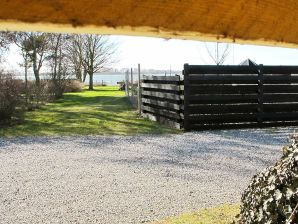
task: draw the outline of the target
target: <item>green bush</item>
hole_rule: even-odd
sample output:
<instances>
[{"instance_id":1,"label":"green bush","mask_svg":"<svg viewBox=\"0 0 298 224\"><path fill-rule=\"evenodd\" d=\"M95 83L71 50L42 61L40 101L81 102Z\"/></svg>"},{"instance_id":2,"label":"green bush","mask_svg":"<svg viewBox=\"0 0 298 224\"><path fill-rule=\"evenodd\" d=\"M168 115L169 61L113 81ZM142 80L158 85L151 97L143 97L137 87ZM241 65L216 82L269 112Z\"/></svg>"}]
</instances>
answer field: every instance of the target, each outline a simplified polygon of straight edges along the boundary
<instances>
[{"instance_id":1,"label":"green bush","mask_svg":"<svg viewBox=\"0 0 298 224\"><path fill-rule=\"evenodd\" d=\"M284 147L283 150L284 155L275 165L268 168L254 177L251 183L242 196L242 202L240 216L240 223L247 224L263 223L270 224L291 224L298 223L298 213L297 209L298 201L298 137L291 137L292 144L288 147Z\"/></svg>"}]
</instances>

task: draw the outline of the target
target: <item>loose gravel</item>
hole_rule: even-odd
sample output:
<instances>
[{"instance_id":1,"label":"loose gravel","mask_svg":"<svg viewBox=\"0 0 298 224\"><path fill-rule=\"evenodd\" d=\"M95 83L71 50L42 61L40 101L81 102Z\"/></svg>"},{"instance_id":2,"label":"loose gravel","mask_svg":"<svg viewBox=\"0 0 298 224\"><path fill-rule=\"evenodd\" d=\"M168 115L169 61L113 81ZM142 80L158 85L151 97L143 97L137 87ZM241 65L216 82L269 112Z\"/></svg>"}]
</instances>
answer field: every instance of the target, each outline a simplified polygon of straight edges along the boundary
<instances>
[{"instance_id":1,"label":"loose gravel","mask_svg":"<svg viewBox=\"0 0 298 224\"><path fill-rule=\"evenodd\" d=\"M239 203L241 194L255 173L272 164L281 156L281 146L287 144L287 137L293 133L293 129L260 129L198 132L177 135L155 136L134 136L130 137L112 136L60 137L30 137L11 139L0 139L0 223L102 223L114 224L143 223L156 220L205 207L210 207L225 203Z\"/></svg>"}]
</instances>

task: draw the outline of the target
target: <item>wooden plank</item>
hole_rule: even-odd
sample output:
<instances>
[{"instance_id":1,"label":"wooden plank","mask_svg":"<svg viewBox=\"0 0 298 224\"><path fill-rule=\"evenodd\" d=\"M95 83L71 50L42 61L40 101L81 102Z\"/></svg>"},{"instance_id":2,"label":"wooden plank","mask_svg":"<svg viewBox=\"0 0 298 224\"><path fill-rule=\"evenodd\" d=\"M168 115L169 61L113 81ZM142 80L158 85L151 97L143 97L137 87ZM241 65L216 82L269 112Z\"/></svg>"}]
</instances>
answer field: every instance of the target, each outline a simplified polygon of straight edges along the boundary
<instances>
[{"instance_id":1,"label":"wooden plank","mask_svg":"<svg viewBox=\"0 0 298 224\"><path fill-rule=\"evenodd\" d=\"M249 85L247 84L253 85L257 85L258 81L257 79L246 79L248 80L242 79L230 79L212 80L207 80L209 79L203 80L204 79L200 80L192 80L190 83L190 85L192 88L195 87L202 85L216 85L231 84L229 85L236 84L242 84Z\"/></svg>"},{"instance_id":2,"label":"wooden plank","mask_svg":"<svg viewBox=\"0 0 298 224\"><path fill-rule=\"evenodd\" d=\"M171 111L177 113L184 113L184 105L182 104L180 105L180 109L175 109L167 107L165 107L157 105L147 103L143 103L144 106L149 106L153 108L165 110Z\"/></svg>"},{"instance_id":3,"label":"wooden plank","mask_svg":"<svg viewBox=\"0 0 298 224\"><path fill-rule=\"evenodd\" d=\"M298 66L264 66L264 74L298 74Z\"/></svg>"},{"instance_id":4,"label":"wooden plank","mask_svg":"<svg viewBox=\"0 0 298 224\"><path fill-rule=\"evenodd\" d=\"M155 89L167 90L180 91L180 86L169 84L165 84L149 83L142 83L142 88L146 88Z\"/></svg>"},{"instance_id":5,"label":"wooden plank","mask_svg":"<svg viewBox=\"0 0 298 224\"><path fill-rule=\"evenodd\" d=\"M189 81L207 81L205 80L212 81L253 81L257 82L258 80L258 76L256 75L228 75L224 74L216 75L202 75L198 74L196 75L190 75L189 79L191 80Z\"/></svg>"},{"instance_id":6,"label":"wooden plank","mask_svg":"<svg viewBox=\"0 0 298 224\"><path fill-rule=\"evenodd\" d=\"M298 102L298 94L264 94L264 103L269 103L286 102L284 103L289 102Z\"/></svg>"},{"instance_id":7,"label":"wooden plank","mask_svg":"<svg viewBox=\"0 0 298 224\"><path fill-rule=\"evenodd\" d=\"M180 81L180 76L143 76L143 81L176 81L174 82Z\"/></svg>"},{"instance_id":8,"label":"wooden plank","mask_svg":"<svg viewBox=\"0 0 298 224\"><path fill-rule=\"evenodd\" d=\"M189 74L257 74L259 66L231 65L223 65L219 66L211 65L189 65ZM298 66L264 66L264 71L263 69L264 74L298 74Z\"/></svg>"},{"instance_id":9,"label":"wooden plank","mask_svg":"<svg viewBox=\"0 0 298 224\"><path fill-rule=\"evenodd\" d=\"M189 65L189 74L255 74L257 73L257 69L256 67L248 66L235 66L223 65L219 66L209 65Z\"/></svg>"},{"instance_id":10,"label":"wooden plank","mask_svg":"<svg viewBox=\"0 0 298 224\"><path fill-rule=\"evenodd\" d=\"M298 83L298 77L296 74L295 76L291 75L266 75L268 76L264 76L264 83L271 84L281 84L286 83L284 84L294 83Z\"/></svg>"},{"instance_id":11,"label":"wooden plank","mask_svg":"<svg viewBox=\"0 0 298 224\"><path fill-rule=\"evenodd\" d=\"M180 95L180 94L165 93L159 92L148 91L144 91L143 90L142 95L147 96L149 96L163 98L175 100L181 100Z\"/></svg>"},{"instance_id":12,"label":"wooden plank","mask_svg":"<svg viewBox=\"0 0 298 224\"><path fill-rule=\"evenodd\" d=\"M264 113L263 116L264 121L298 121L298 112L290 112L286 113Z\"/></svg>"},{"instance_id":13,"label":"wooden plank","mask_svg":"<svg viewBox=\"0 0 298 224\"><path fill-rule=\"evenodd\" d=\"M166 102L164 102L157 100L142 98L142 102L145 103L151 104L164 107L168 107L173 109L180 110L180 105L178 104Z\"/></svg>"},{"instance_id":14,"label":"wooden plank","mask_svg":"<svg viewBox=\"0 0 298 224\"><path fill-rule=\"evenodd\" d=\"M175 113L177 112L170 111L166 109L160 109L148 106L143 106L142 109L144 111L150 112L156 114L161 115L159 116L169 117L177 120L181 120L181 118L180 113Z\"/></svg>"},{"instance_id":15,"label":"wooden plank","mask_svg":"<svg viewBox=\"0 0 298 224\"><path fill-rule=\"evenodd\" d=\"M255 122L251 123L240 123L232 124L234 123L222 124L209 124L205 125L199 124L191 124L189 128L189 130L198 130L196 131L203 130L207 130L226 129L234 129L253 128L262 128L275 127L294 126L298 126L298 121L288 121L278 122L274 121L276 122L264 122L260 124Z\"/></svg>"},{"instance_id":16,"label":"wooden plank","mask_svg":"<svg viewBox=\"0 0 298 224\"><path fill-rule=\"evenodd\" d=\"M250 94L257 93L258 90L257 85L198 85L200 86L191 87L190 90L190 94L234 94Z\"/></svg>"},{"instance_id":17,"label":"wooden plank","mask_svg":"<svg viewBox=\"0 0 298 224\"><path fill-rule=\"evenodd\" d=\"M257 123L255 122L251 122L249 123L235 123L217 124L191 124L190 129L191 130L208 130L225 129L232 129L255 128L261 126Z\"/></svg>"},{"instance_id":18,"label":"wooden plank","mask_svg":"<svg viewBox=\"0 0 298 224\"><path fill-rule=\"evenodd\" d=\"M297 93L298 95L298 85L264 85L263 88L264 88L264 92L269 93Z\"/></svg>"},{"instance_id":19,"label":"wooden plank","mask_svg":"<svg viewBox=\"0 0 298 224\"><path fill-rule=\"evenodd\" d=\"M257 112L258 104L234 104L226 105L207 105L203 104L205 105L190 105L189 108L189 113L192 114L213 114L234 113L248 113Z\"/></svg>"},{"instance_id":20,"label":"wooden plank","mask_svg":"<svg viewBox=\"0 0 298 224\"><path fill-rule=\"evenodd\" d=\"M170 120L163 117L158 116L148 113L144 113L143 112L142 117L149 119L153 121L155 121L168 126L174 128L181 129L182 126L181 123L173 121Z\"/></svg>"},{"instance_id":21,"label":"wooden plank","mask_svg":"<svg viewBox=\"0 0 298 224\"><path fill-rule=\"evenodd\" d=\"M256 122L257 120L257 114L221 114L219 115L206 115L190 116L189 120L190 118L191 123L201 124L214 123L229 123L248 122Z\"/></svg>"},{"instance_id":22,"label":"wooden plank","mask_svg":"<svg viewBox=\"0 0 298 224\"><path fill-rule=\"evenodd\" d=\"M265 112L285 112L298 111L298 103L277 103L273 104L265 104L263 105L264 111Z\"/></svg>"},{"instance_id":23,"label":"wooden plank","mask_svg":"<svg viewBox=\"0 0 298 224\"><path fill-rule=\"evenodd\" d=\"M238 95L234 95L230 94L232 95L191 95L189 98L190 104L225 104L244 103L256 103L258 98L257 99L258 95L256 94Z\"/></svg>"}]
</instances>

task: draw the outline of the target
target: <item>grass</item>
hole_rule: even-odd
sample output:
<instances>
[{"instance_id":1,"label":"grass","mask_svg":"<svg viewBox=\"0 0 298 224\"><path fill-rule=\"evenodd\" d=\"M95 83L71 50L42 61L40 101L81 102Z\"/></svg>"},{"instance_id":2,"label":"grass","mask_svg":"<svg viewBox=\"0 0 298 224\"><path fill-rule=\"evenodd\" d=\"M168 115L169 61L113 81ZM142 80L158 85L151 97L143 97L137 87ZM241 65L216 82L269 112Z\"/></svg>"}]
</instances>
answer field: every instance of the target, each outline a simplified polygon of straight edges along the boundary
<instances>
[{"instance_id":1,"label":"grass","mask_svg":"<svg viewBox=\"0 0 298 224\"><path fill-rule=\"evenodd\" d=\"M28 136L44 136L89 135L121 135L152 134L177 133L177 131L166 127L154 122L138 117L136 111L129 105L128 100L122 91L118 91L118 87L98 87L93 91L84 90L78 93L68 93L61 99L53 103L50 103L35 111L25 113L24 122L18 125L10 127L0 127L0 136L5 137Z\"/></svg>"},{"instance_id":2,"label":"grass","mask_svg":"<svg viewBox=\"0 0 298 224\"><path fill-rule=\"evenodd\" d=\"M240 206L238 205L223 205L218 207L206 209L199 210L198 212L186 214L177 217L169 218L165 220L152 223L153 224L231 224L235 220L235 216L240 213L239 212Z\"/></svg>"}]
</instances>

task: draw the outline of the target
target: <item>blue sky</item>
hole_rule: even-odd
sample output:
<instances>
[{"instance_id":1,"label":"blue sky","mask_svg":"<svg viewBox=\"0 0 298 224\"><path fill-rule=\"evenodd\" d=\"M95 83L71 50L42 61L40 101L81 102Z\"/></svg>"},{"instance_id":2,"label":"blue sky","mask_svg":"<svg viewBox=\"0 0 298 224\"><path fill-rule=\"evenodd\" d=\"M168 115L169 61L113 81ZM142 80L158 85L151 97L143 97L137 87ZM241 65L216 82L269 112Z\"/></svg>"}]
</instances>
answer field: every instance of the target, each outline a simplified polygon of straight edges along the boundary
<instances>
[{"instance_id":1,"label":"blue sky","mask_svg":"<svg viewBox=\"0 0 298 224\"><path fill-rule=\"evenodd\" d=\"M119 49L118 63L113 66L117 68L136 67L139 62L143 68L167 69L182 70L184 63L195 64L212 64L212 59L210 58L206 49L206 44L210 49L214 49L215 45L214 43L206 43L197 41L183 40L167 40L159 38L120 36L110 36L114 41L118 43ZM259 64L272 65L298 65L298 49L292 49L273 47L246 45L233 44L230 48L230 54L225 64L238 64L248 58L249 58ZM22 60L15 48L13 49L8 56L9 67L13 66L17 68L17 65Z\"/></svg>"}]
</instances>

